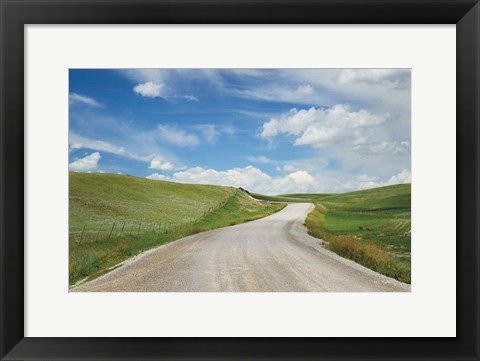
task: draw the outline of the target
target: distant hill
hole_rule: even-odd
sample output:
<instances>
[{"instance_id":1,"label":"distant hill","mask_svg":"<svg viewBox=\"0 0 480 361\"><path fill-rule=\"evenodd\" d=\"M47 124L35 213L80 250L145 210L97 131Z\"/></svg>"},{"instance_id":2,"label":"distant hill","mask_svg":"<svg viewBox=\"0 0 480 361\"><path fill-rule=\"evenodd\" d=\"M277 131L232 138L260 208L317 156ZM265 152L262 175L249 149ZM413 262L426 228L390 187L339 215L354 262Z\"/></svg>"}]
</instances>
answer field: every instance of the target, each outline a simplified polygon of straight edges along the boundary
<instances>
[{"instance_id":1,"label":"distant hill","mask_svg":"<svg viewBox=\"0 0 480 361\"><path fill-rule=\"evenodd\" d=\"M411 184L401 184L381 187L358 191L344 193L326 194L311 193L297 194L288 194L273 196L264 195L252 193L252 196L258 199L264 200L288 202L319 202L331 207L347 207L351 209L361 210L362 209L368 210L381 209L395 209L410 208L411 196Z\"/></svg>"}]
</instances>

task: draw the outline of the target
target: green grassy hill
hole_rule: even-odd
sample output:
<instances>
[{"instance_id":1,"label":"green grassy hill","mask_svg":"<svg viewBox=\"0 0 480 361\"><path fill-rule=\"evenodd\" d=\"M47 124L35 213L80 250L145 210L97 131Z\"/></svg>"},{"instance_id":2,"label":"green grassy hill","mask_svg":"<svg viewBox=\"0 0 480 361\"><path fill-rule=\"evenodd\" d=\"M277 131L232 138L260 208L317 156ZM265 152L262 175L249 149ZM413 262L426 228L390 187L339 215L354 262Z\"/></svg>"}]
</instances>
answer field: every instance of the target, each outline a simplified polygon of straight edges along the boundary
<instances>
[{"instance_id":1,"label":"green grassy hill","mask_svg":"<svg viewBox=\"0 0 480 361\"><path fill-rule=\"evenodd\" d=\"M148 249L180 238L184 236L206 230L244 222L269 215L281 209L283 205L271 204L255 201L239 188L204 185L185 184L145 179L122 175L91 173L77 173L71 172L69 176L69 274L69 280L72 284L86 277L98 274L126 259Z\"/></svg>"},{"instance_id":2,"label":"green grassy hill","mask_svg":"<svg viewBox=\"0 0 480 361\"><path fill-rule=\"evenodd\" d=\"M399 184L358 191L343 193L320 194L316 193L290 194L285 194L273 196L253 193L251 195L256 198L262 200L289 202L323 202L333 204L336 202L340 204L349 204L353 207L358 206L363 209L367 208L370 209L374 207L379 208L383 208L392 206L401 208L410 206L410 200L411 184Z\"/></svg>"},{"instance_id":3,"label":"green grassy hill","mask_svg":"<svg viewBox=\"0 0 480 361\"><path fill-rule=\"evenodd\" d=\"M342 194L326 195L315 196L311 194L309 199L315 202L317 208L307 217L306 224L310 233L314 236L328 241L326 246L333 251L381 273L407 283L411 282L411 184L402 184Z\"/></svg>"},{"instance_id":4,"label":"green grassy hill","mask_svg":"<svg viewBox=\"0 0 480 361\"><path fill-rule=\"evenodd\" d=\"M297 202L311 202L316 205L315 210L310 213L305 223L310 234L326 241L326 247L342 256L353 260L376 271L404 282L411 283L411 184L401 184L341 194L289 194L274 196L268 196L257 194L252 194L255 198L270 201Z\"/></svg>"}]
</instances>

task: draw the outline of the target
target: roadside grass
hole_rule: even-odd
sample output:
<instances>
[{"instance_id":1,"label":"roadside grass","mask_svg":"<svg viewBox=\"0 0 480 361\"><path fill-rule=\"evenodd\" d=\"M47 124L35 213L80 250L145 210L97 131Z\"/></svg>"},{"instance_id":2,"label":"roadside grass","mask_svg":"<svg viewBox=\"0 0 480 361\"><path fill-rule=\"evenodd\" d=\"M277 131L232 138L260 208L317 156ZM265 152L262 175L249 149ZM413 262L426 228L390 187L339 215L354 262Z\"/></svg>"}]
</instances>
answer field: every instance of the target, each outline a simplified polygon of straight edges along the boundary
<instances>
[{"instance_id":1,"label":"roadside grass","mask_svg":"<svg viewBox=\"0 0 480 361\"><path fill-rule=\"evenodd\" d=\"M157 181L120 175L91 173L70 173L69 256L69 283L72 285L85 278L91 279L104 273L111 267L146 250L186 236L207 230L230 225L234 220L236 224L267 216L281 209L283 205L254 201L243 191L236 188L204 185L196 185Z\"/></svg>"},{"instance_id":2,"label":"roadside grass","mask_svg":"<svg viewBox=\"0 0 480 361\"><path fill-rule=\"evenodd\" d=\"M309 233L313 236L327 241L325 246L329 249L342 256L353 260L373 270L406 283L411 283L411 235L410 184L406 185L399 185L343 194L314 196L309 194L309 200L315 202L315 209L308 216L305 223Z\"/></svg>"}]
</instances>

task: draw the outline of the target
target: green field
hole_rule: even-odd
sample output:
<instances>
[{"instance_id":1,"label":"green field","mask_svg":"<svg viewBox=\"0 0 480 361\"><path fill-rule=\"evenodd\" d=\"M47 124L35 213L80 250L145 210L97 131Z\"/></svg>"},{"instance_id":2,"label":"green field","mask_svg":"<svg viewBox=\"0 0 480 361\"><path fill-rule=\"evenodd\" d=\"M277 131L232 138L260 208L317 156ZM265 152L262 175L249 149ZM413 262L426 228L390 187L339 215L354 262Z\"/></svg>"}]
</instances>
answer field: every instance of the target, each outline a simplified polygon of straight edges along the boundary
<instances>
[{"instance_id":1,"label":"green field","mask_svg":"<svg viewBox=\"0 0 480 361\"><path fill-rule=\"evenodd\" d=\"M77 173L71 172L69 176L69 283L73 284L87 277L93 277L124 260L148 249L180 238L187 235L211 229L249 221L269 215L281 209L284 205L259 202L254 200L239 188L204 185L185 184L151 180L122 175L91 173Z\"/></svg>"},{"instance_id":2,"label":"green field","mask_svg":"<svg viewBox=\"0 0 480 361\"><path fill-rule=\"evenodd\" d=\"M279 199L286 201L297 202L301 200L315 203L315 210L309 214L305 223L311 235L326 241L326 247L344 257L349 258L376 271L410 284L411 277L411 184L403 184L341 194L292 194L273 197L263 196L262 199L275 201Z\"/></svg>"}]
</instances>

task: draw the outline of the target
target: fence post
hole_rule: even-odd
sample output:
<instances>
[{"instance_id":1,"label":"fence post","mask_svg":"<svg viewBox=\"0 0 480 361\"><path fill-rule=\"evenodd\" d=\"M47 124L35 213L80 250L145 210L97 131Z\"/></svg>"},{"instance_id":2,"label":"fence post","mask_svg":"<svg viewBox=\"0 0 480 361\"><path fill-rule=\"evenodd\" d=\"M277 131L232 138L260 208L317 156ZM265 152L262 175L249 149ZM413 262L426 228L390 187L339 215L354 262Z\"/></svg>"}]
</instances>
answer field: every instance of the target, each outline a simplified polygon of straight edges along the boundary
<instances>
[{"instance_id":1,"label":"fence post","mask_svg":"<svg viewBox=\"0 0 480 361\"><path fill-rule=\"evenodd\" d=\"M97 241L99 234L103 226L103 222L100 226L98 231L97 232L95 239L95 241Z\"/></svg>"},{"instance_id":2,"label":"fence post","mask_svg":"<svg viewBox=\"0 0 480 361\"><path fill-rule=\"evenodd\" d=\"M111 230L109 234L108 240L110 240L111 235L113 231L115 224L115 222L113 222Z\"/></svg>"},{"instance_id":3,"label":"fence post","mask_svg":"<svg viewBox=\"0 0 480 361\"><path fill-rule=\"evenodd\" d=\"M134 225L132 222L131 228L129 234L130 235L131 235L133 230Z\"/></svg>"},{"instance_id":4,"label":"fence post","mask_svg":"<svg viewBox=\"0 0 480 361\"><path fill-rule=\"evenodd\" d=\"M83 238L84 230L85 232L86 222L83 227L80 239L78 243L81 244Z\"/></svg>"},{"instance_id":5,"label":"fence post","mask_svg":"<svg viewBox=\"0 0 480 361\"><path fill-rule=\"evenodd\" d=\"M120 234L121 237L123 234L123 232L125 225L126 222L124 221Z\"/></svg>"},{"instance_id":6,"label":"fence post","mask_svg":"<svg viewBox=\"0 0 480 361\"><path fill-rule=\"evenodd\" d=\"M137 236L139 234L140 230L140 228L142 223L140 220L139 226L137 232Z\"/></svg>"}]
</instances>

